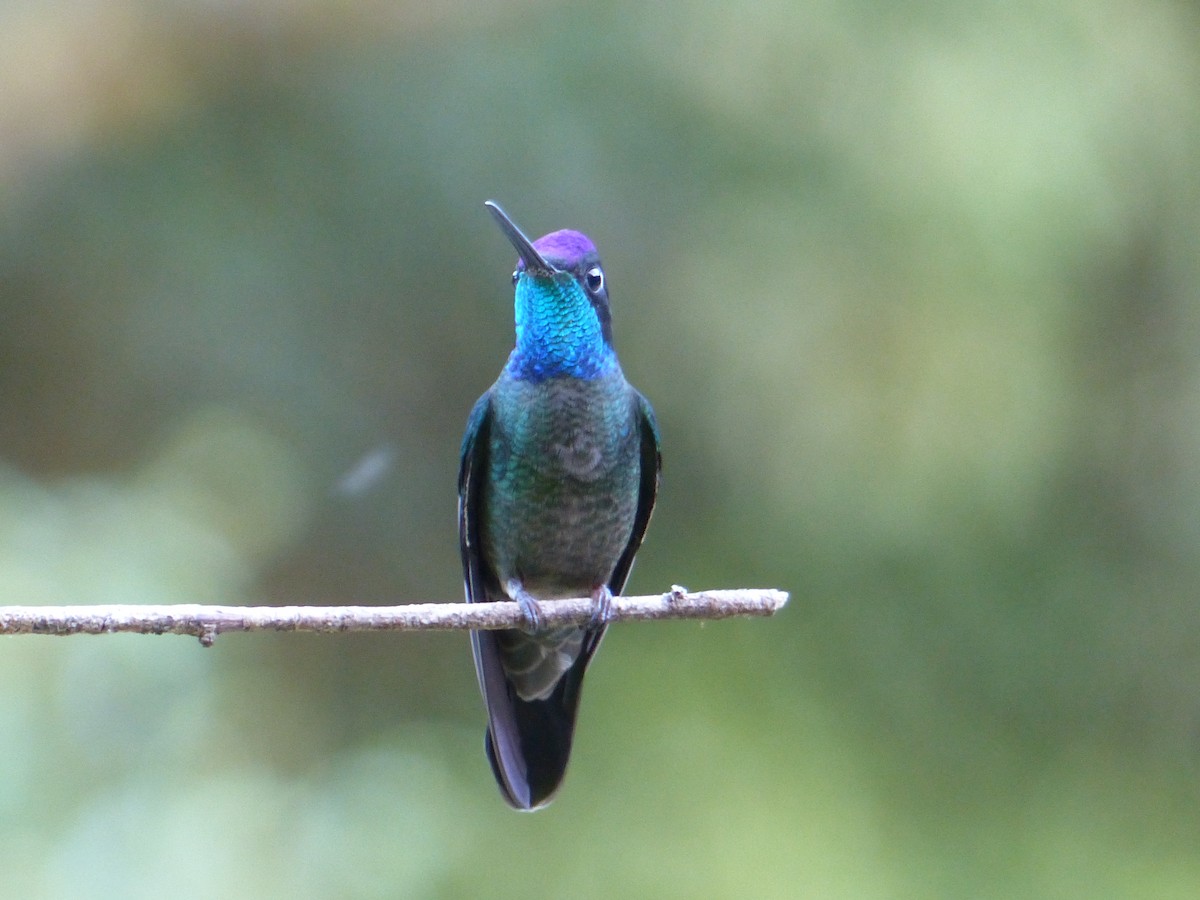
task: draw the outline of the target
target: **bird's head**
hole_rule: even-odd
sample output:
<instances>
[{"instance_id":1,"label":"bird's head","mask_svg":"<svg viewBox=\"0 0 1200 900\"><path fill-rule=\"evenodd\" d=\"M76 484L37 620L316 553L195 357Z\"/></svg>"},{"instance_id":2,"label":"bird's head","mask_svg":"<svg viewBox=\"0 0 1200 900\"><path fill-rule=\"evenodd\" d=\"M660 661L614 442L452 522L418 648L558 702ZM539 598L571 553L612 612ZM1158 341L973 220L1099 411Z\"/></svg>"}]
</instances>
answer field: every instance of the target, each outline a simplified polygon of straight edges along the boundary
<instances>
[{"instance_id":1,"label":"bird's head","mask_svg":"<svg viewBox=\"0 0 1200 900\"><path fill-rule=\"evenodd\" d=\"M586 235L574 230L561 230L549 233L532 242L495 202L487 201L486 206L519 254L513 274L517 345L514 357L526 374L545 377L556 373L587 377L597 374L612 358L611 318L606 278L596 247Z\"/></svg>"}]
</instances>

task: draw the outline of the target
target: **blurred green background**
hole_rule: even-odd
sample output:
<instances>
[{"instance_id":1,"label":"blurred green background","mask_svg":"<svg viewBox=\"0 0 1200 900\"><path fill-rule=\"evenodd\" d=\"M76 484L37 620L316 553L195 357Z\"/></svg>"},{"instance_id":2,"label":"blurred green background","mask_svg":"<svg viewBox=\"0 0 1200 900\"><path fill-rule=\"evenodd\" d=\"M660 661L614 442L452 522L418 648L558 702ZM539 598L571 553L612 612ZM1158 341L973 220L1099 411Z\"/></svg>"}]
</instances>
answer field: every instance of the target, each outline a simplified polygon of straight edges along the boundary
<instances>
[{"instance_id":1,"label":"blurred green background","mask_svg":"<svg viewBox=\"0 0 1200 900\"><path fill-rule=\"evenodd\" d=\"M4 638L0 655L0 858L5 896L28 898L719 897L1200 897L1200 12L1185 1L726 4L6 0L0 21L0 602L387 603L461 598L454 513L458 441L471 403L494 379L512 343L511 249L480 204L497 198L531 234L576 226L598 241L613 289L616 340L626 372L655 404L664 436L665 486L630 590L752 586L790 589L792 604L776 620L614 626L588 678L571 773L555 805L530 817L503 806L482 753L483 716L465 635L227 635L210 651L183 637Z\"/></svg>"}]
</instances>

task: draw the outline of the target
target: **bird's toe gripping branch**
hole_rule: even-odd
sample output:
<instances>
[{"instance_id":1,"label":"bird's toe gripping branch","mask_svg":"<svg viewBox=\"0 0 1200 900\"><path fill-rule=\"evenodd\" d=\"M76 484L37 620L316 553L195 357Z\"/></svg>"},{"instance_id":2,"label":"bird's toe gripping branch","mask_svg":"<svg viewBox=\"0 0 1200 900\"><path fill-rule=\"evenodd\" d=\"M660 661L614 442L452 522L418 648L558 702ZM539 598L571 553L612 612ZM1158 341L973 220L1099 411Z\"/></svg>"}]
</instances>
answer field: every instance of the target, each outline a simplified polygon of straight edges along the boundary
<instances>
[{"instance_id":1,"label":"bird's toe gripping branch","mask_svg":"<svg viewBox=\"0 0 1200 900\"><path fill-rule=\"evenodd\" d=\"M540 631L543 625L544 617L539 603L517 580L511 580L505 586L510 597L517 603L524 620L523 630L531 634Z\"/></svg>"},{"instance_id":2,"label":"bird's toe gripping branch","mask_svg":"<svg viewBox=\"0 0 1200 900\"><path fill-rule=\"evenodd\" d=\"M600 584L594 588L591 594L591 599L593 604L592 617L588 627L599 628L608 625L613 619L613 596L608 584Z\"/></svg>"}]
</instances>

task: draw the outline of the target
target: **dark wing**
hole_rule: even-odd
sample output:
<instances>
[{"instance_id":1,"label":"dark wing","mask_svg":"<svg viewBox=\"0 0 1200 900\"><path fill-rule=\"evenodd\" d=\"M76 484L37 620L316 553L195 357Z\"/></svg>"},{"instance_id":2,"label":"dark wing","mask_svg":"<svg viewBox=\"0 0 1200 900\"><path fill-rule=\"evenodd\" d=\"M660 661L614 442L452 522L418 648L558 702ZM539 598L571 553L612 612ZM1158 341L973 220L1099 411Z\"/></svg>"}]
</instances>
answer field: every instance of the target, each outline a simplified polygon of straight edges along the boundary
<instances>
[{"instance_id":1,"label":"dark wing","mask_svg":"<svg viewBox=\"0 0 1200 900\"><path fill-rule=\"evenodd\" d=\"M490 389L475 404L470 413L461 448L459 480L459 541L467 602L486 602L493 599L506 599L495 585L496 579L483 556L480 528L482 517L483 480L487 477L489 444L492 421ZM488 632L471 631L471 640L478 682L488 708L490 720L511 706L503 701L509 693L494 636ZM515 723L509 722L512 727L500 729L506 734L516 733Z\"/></svg>"},{"instance_id":2,"label":"dark wing","mask_svg":"<svg viewBox=\"0 0 1200 900\"><path fill-rule=\"evenodd\" d=\"M482 492L481 487L487 468L487 453L491 424L491 390L478 399L471 410L461 446L458 486L459 538L467 602L481 602L487 600L483 577L479 529Z\"/></svg>"},{"instance_id":3,"label":"dark wing","mask_svg":"<svg viewBox=\"0 0 1200 900\"><path fill-rule=\"evenodd\" d=\"M525 702L516 697L505 673L495 631L471 631L471 642L478 681L488 712L488 732L484 743L496 780L506 801L517 809L531 809L548 802L562 778L570 748L573 715L562 714L563 694L570 683L573 698L577 698L578 678L565 678L547 701ZM477 401L469 416L461 450L459 481L459 537L467 602L507 600L483 554L481 540L483 482L487 475L492 414L490 390Z\"/></svg>"},{"instance_id":4,"label":"dark wing","mask_svg":"<svg viewBox=\"0 0 1200 900\"><path fill-rule=\"evenodd\" d=\"M621 595L633 564L634 558L644 538L655 504L661 477L661 459L660 438L655 415L651 406L643 395L632 388L638 412L638 421L641 437L639 498L634 522L629 541L618 562L609 581L609 587L614 595Z\"/></svg>"}]
</instances>

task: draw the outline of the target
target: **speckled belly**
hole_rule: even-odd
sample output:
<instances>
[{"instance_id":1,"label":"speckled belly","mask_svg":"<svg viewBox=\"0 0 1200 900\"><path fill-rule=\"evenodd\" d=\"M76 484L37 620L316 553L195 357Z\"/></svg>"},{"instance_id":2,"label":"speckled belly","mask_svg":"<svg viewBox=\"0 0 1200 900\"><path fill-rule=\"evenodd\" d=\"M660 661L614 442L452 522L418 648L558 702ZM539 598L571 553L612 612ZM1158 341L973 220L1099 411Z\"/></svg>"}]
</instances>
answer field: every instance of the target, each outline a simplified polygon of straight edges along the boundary
<instances>
[{"instance_id":1,"label":"speckled belly","mask_svg":"<svg viewBox=\"0 0 1200 900\"><path fill-rule=\"evenodd\" d=\"M626 394L614 399L599 393L597 386L577 383L559 386L556 393L531 395L497 420L507 423L493 430L489 456L490 473L483 498L483 543L501 585L516 577L538 600L587 595L596 586L607 581L629 539L636 513L639 485L639 440L633 409Z\"/></svg>"},{"instance_id":2,"label":"speckled belly","mask_svg":"<svg viewBox=\"0 0 1200 900\"><path fill-rule=\"evenodd\" d=\"M567 477L557 481L540 474L533 476L522 491L490 490L485 496L487 527L483 537L487 553L502 584L515 577L539 600L586 595L597 585L606 582L629 539L636 510L637 474L636 463L617 467L603 479L583 484Z\"/></svg>"}]
</instances>

